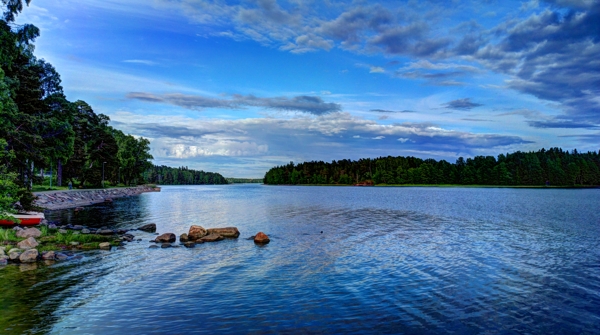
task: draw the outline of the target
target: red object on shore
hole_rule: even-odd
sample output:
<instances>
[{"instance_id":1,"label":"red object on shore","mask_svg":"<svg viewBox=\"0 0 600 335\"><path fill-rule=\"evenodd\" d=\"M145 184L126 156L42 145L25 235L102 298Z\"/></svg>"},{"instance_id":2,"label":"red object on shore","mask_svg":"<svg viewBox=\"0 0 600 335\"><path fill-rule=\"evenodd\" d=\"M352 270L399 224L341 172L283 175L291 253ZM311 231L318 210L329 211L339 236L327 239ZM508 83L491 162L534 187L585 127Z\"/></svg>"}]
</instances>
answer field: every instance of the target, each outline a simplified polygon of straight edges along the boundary
<instances>
[{"instance_id":1,"label":"red object on shore","mask_svg":"<svg viewBox=\"0 0 600 335\"><path fill-rule=\"evenodd\" d=\"M34 226L40 224L45 217L43 213L35 212L25 212L27 213L14 214L10 214L15 218L20 220L19 225L24 226ZM0 225L10 226L18 224L9 220L0 220Z\"/></svg>"}]
</instances>

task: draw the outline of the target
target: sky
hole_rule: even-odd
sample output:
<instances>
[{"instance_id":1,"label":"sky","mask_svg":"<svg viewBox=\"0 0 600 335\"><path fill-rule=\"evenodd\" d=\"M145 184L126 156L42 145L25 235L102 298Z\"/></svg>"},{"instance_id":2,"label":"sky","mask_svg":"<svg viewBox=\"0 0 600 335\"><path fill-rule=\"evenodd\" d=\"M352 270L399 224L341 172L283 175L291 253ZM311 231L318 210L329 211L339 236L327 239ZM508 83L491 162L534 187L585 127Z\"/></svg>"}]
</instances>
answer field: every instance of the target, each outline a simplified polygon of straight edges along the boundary
<instances>
[{"instance_id":1,"label":"sky","mask_svg":"<svg viewBox=\"0 0 600 335\"><path fill-rule=\"evenodd\" d=\"M59 71L67 100L85 100L96 112L110 116L112 127L150 140L154 164L217 172L227 177L261 178L270 167L295 162L369 158L384 156L410 156L455 162L457 158L557 147L598 152L600 146L600 0L494 1L377 1L243 0L238 1L172 0L33 0L16 22L35 24L42 32L35 42L35 55L51 63Z\"/></svg>"}]
</instances>

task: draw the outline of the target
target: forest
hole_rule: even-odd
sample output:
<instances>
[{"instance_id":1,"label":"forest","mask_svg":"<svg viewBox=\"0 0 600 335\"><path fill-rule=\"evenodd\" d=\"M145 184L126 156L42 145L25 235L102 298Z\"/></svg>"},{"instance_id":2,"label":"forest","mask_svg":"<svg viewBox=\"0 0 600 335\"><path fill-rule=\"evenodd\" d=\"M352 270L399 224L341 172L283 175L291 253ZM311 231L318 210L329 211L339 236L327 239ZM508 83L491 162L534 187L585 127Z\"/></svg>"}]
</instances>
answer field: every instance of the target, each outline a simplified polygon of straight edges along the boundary
<instances>
[{"instance_id":1,"label":"forest","mask_svg":"<svg viewBox=\"0 0 600 335\"><path fill-rule=\"evenodd\" d=\"M193 185L216 184L228 184L228 181L221 175L217 173L200 171L195 170L184 167L174 168L162 165L158 166L154 165L153 167L147 170L144 174L147 182L163 185Z\"/></svg>"},{"instance_id":2,"label":"forest","mask_svg":"<svg viewBox=\"0 0 600 335\"><path fill-rule=\"evenodd\" d=\"M296 165L292 162L286 165L274 167L265 174L264 183L274 185L280 184L377 185L489 185L516 186L600 186L600 152L579 153L576 149L570 152L559 148L552 148L548 150L542 149L536 152L518 152L489 156L478 156L466 159L459 157L453 165L445 160L423 159L412 157L381 157L373 159L345 160L334 161L327 163L320 161L307 162Z\"/></svg>"}]
</instances>

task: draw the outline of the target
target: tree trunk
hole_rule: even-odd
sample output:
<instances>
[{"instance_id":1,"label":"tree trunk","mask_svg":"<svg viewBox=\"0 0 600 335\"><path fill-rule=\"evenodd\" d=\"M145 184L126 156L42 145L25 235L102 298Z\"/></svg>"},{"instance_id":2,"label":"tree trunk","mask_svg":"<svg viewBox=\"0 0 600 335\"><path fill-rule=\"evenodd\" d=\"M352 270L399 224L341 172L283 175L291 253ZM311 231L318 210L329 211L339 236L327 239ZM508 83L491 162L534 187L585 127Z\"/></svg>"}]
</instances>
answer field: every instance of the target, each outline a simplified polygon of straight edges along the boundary
<instances>
[{"instance_id":1,"label":"tree trunk","mask_svg":"<svg viewBox=\"0 0 600 335\"><path fill-rule=\"evenodd\" d=\"M58 160L57 169L57 186L62 186L62 163L60 159Z\"/></svg>"}]
</instances>

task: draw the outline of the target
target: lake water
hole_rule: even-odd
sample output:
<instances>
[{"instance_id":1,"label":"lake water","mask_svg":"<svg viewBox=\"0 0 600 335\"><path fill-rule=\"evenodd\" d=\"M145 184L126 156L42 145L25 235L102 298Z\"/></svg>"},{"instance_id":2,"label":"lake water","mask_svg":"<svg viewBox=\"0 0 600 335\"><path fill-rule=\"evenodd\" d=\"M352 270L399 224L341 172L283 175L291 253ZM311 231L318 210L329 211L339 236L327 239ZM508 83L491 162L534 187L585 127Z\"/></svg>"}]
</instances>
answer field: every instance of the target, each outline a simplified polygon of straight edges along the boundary
<instances>
[{"instance_id":1,"label":"lake water","mask_svg":"<svg viewBox=\"0 0 600 335\"><path fill-rule=\"evenodd\" d=\"M95 205L76 215L71 209L47 213L47 219L96 226L131 228L155 222L160 232L186 233L191 224L213 227L238 226L241 238L202 244L194 248L148 249L153 233L133 232L143 241L126 244L126 250L82 252L83 257L49 265L20 266L10 265L0 269L0 334L83 334L310 333L431 333L481 334L544 333L567 334L600 333L600 189L396 188L319 187L230 185L163 187L162 192L115 200L112 204ZM261 247L246 239L261 230L270 236L271 243Z\"/></svg>"}]
</instances>

